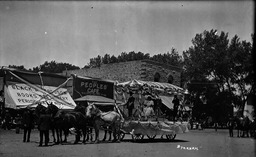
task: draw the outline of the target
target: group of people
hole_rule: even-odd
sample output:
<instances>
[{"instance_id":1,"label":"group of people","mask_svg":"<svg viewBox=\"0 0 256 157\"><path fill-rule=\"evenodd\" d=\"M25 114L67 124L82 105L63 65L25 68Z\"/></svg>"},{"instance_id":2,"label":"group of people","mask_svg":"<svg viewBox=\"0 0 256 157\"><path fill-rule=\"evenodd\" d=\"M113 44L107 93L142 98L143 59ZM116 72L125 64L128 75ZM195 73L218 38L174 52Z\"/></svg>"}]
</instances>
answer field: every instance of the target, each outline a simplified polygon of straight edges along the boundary
<instances>
[{"instance_id":1,"label":"group of people","mask_svg":"<svg viewBox=\"0 0 256 157\"><path fill-rule=\"evenodd\" d=\"M144 115L146 120L147 118L147 116L154 116L155 114L154 110L155 106L154 102L151 96L147 96L145 100L141 105L140 107L142 108L140 108L143 114L143 117ZM133 96L133 92L130 92L129 95L129 97L126 103L126 105L128 112L128 117L133 118L133 114L135 107L135 97Z\"/></svg>"},{"instance_id":2,"label":"group of people","mask_svg":"<svg viewBox=\"0 0 256 157\"><path fill-rule=\"evenodd\" d=\"M150 117L155 116L159 111L160 110L160 106L162 102L160 100L158 103L154 103L156 102L151 95L145 95L145 99L146 98L141 104L140 102L140 107L139 107L142 113L142 114L145 118L147 121L148 117ZM133 117L133 112L135 108L135 97L133 96L134 94L133 92L129 92L129 97L126 103L126 107L128 111L128 117ZM174 94L174 98L172 102L173 104L173 110L172 114L173 118L173 121L176 121L177 117L178 110L180 105L180 101L176 94L175 96Z\"/></svg>"},{"instance_id":3,"label":"group of people","mask_svg":"<svg viewBox=\"0 0 256 157\"><path fill-rule=\"evenodd\" d=\"M22 122L24 131L23 136L23 142L30 142L30 137L31 131L34 127L36 123L39 131L39 138L40 136L39 146L42 146L44 140L44 145L47 146L48 146L49 140L49 131L51 127L52 123L52 119L50 113L49 114L47 110L41 110L40 114L39 115L35 115L33 111L31 109L25 108L22 117ZM42 106L40 102L38 105L41 106ZM36 118L35 118L36 116L40 116Z\"/></svg>"}]
</instances>

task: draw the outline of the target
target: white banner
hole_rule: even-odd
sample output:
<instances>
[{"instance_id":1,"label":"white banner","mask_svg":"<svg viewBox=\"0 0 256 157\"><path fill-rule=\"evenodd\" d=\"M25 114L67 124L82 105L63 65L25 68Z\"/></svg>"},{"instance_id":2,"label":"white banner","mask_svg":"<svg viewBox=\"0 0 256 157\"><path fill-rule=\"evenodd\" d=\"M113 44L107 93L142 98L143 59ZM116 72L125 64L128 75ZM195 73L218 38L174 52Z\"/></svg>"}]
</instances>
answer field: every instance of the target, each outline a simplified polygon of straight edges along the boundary
<instances>
[{"instance_id":1,"label":"white banner","mask_svg":"<svg viewBox=\"0 0 256 157\"><path fill-rule=\"evenodd\" d=\"M52 103L61 109L73 109L76 105L74 101L70 95L65 88L61 88L57 89L57 87L47 86L43 86L42 89L44 89L49 94L46 94L26 84L18 83L7 83L9 84L5 86L5 100L6 107L13 108L23 108L36 102L40 101L43 105L47 107L47 102ZM62 100L67 103L65 104L61 103L58 99ZM67 104L71 104L69 106L65 105Z\"/></svg>"}]
</instances>

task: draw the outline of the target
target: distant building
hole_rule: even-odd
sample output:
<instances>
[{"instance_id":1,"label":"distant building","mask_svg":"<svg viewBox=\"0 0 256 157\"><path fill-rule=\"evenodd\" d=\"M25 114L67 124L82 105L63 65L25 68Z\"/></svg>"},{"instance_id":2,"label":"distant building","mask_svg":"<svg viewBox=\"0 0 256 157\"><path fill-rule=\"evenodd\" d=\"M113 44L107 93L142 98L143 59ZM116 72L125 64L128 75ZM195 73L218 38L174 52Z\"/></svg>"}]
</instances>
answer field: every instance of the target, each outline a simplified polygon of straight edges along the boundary
<instances>
[{"instance_id":1,"label":"distant building","mask_svg":"<svg viewBox=\"0 0 256 157\"><path fill-rule=\"evenodd\" d=\"M63 71L63 75L71 76L69 75L74 74L81 76L87 76L91 77L98 78L113 80L120 82L124 82L129 81L135 79L139 80L148 81L162 82L169 83L179 86L181 86L181 73L182 69L178 67L164 64L157 62L149 60L141 60L137 61L133 61L116 63L108 64L104 64L99 67L83 69Z\"/></svg>"}]
</instances>

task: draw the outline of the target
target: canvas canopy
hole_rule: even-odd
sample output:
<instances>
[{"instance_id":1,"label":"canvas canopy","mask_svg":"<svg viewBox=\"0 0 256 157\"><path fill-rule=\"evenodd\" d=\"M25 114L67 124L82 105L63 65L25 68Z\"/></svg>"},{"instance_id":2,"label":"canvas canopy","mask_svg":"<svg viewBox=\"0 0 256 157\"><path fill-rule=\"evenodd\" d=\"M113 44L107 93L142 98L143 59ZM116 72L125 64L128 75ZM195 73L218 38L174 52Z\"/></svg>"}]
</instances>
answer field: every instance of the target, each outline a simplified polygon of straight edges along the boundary
<instances>
[{"instance_id":1,"label":"canvas canopy","mask_svg":"<svg viewBox=\"0 0 256 157\"><path fill-rule=\"evenodd\" d=\"M72 98L65 87L70 80L70 78L54 74L38 73L26 72L20 71L13 69L6 68L0 70L4 71L5 82L4 87L5 103L5 107L15 109L28 107L35 107L39 101L42 105L47 106L47 103L52 103L59 108L64 109L73 109L76 105Z\"/></svg>"},{"instance_id":2,"label":"canvas canopy","mask_svg":"<svg viewBox=\"0 0 256 157\"><path fill-rule=\"evenodd\" d=\"M163 104L169 108L169 109L173 109L174 104L172 102L174 97L166 96L159 96L161 99Z\"/></svg>"},{"instance_id":3,"label":"canvas canopy","mask_svg":"<svg viewBox=\"0 0 256 157\"><path fill-rule=\"evenodd\" d=\"M177 86L172 84L159 82L146 81L138 80L133 80L129 81L121 83L117 83L117 86L129 87L134 88L145 87L149 87L154 89L157 90L164 92L170 93L171 94L175 93L179 94L183 94L185 92L183 88Z\"/></svg>"}]
</instances>

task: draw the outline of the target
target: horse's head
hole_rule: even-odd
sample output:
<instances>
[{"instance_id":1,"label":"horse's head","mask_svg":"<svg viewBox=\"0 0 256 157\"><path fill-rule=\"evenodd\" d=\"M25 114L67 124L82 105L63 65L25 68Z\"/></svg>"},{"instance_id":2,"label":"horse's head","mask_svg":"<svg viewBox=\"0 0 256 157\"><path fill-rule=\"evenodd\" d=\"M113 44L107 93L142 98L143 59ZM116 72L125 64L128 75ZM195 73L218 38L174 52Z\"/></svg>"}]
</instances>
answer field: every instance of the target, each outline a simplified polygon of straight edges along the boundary
<instances>
[{"instance_id":1,"label":"horse's head","mask_svg":"<svg viewBox=\"0 0 256 157\"><path fill-rule=\"evenodd\" d=\"M90 118L97 115L99 113L99 109L97 108L96 107L94 104L89 104L86 108L86 116Z\"/></svg>"},{"instance_id":2,"label":"horse's head","mask_svg":"<svg viewBox=\"0 0 256 157\"><path fill-rule=\"evenodd\" d=\"M84 116L86 113L86 107L83 105L77 105L74 109L74 111L82 113Z\"/></svg>"},{"instance_id":3,"label":"horse's head","mask_svg":"<svg viewBox=\"0 0 256 157\"><path fill-rule=\"evenodd\" d=\"M39 103L35 109L35 113L37 117L38 116L39 118L40 114L45 113L47 108L40 103Z\"/></svg>"},{"instance_id":4,"label":"horse's head","mask_svg":"<svg viewBox=\"0 0 256 157\"><path fill-rule=\"evenodd\" d=\"M54 115L58 112L59 108L53 104L52 103L48 104L48 105L47 109L49 113Z\"/></svg>"}]
</instances>

